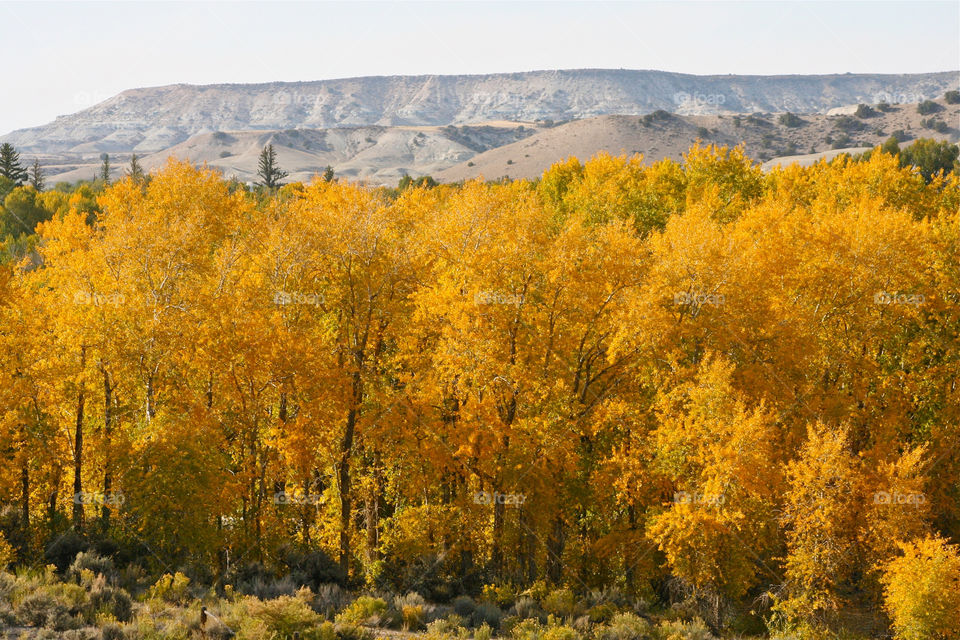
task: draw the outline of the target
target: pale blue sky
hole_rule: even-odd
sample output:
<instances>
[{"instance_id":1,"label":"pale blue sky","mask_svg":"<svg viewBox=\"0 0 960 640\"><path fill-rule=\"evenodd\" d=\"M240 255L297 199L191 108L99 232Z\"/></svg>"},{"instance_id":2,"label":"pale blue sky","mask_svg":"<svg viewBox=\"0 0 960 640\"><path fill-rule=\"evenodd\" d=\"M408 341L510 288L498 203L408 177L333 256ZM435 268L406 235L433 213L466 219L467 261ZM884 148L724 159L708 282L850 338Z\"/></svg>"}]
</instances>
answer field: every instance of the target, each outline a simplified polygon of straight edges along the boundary
<instances>
[{"instance_id":1,"label":"pale blue sky","mask_svg":"<svg viewBox=\"0 0 960 640\"><path fill-rule=\"evenodd\" d=\"M301 81L367 75L486 73L561 68L611 68L654 69L699 74L797 74L854 72L901 73L960 69L960 2L773 2L291 2L0 2L0 38L7 61L17 53L17 64L6 66L0 104L0 132L47 123L57 115L72 113L128 88L179 83Z\"/></svg>"}]
</instances>

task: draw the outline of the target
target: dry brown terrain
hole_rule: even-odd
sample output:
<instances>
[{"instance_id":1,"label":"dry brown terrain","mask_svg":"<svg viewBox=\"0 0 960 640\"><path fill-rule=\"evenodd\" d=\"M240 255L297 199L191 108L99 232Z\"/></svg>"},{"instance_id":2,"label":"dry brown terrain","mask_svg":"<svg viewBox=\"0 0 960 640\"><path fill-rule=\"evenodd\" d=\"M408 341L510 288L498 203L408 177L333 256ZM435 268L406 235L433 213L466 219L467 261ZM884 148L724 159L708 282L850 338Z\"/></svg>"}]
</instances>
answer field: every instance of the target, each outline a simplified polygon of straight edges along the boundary
<instances>
[{"instance_id":1,"label":"dry brown terrain","mask_svg":"<svg viewBox=\"0 0 960 640\"><path fill-rule=\"evenodd\" d=\"M280 165L290 173L288 180L308 180L329 165L339 177L392 186L403 176L431 175L444 183L479 177L535 178L554 163L572 156L585 160L600 152L615 154L643 154L645 163L667 158L678 160L697 140L730 146L744 144L748 155L767 166L783 162L809 163L845 150L859 151L882 143L894 132L903 132L908 140L923 137L960 140L960 105L947 105L942 98L935 101L941 110L930 116L919 115L916 104L900 104L866 118L851 116L854 106L832 114L803 114L797 127L781 124L780 114L758 114L682 116L663 112L642 116L606 115L549 126L543 123L504 121L455 126L375 126L323 129L297 129L270 131L235 131L203 133L164 150L140 158L147 171L163 165L170 156L206 164L243 181L256 182L258 155L265 144L274 144ZM58 165L39 155L24 154L25 158L39 157L53 181L72 181L91 178L100 166L96 154L81 164ZM130 154L110 154L115 177L121 176ZM944 134L923 126L922 121L929 118L944 122L949 128Z\"/></svg>"},{"instance_id":2,"label":"dry brown terrain","mask_svg":"<svg viewBox=\"0 0 960 640\"><path fill-rule=\"evenodd\" d=\"M895 131L902 130L910 138L926 137L956 141L960 138L960 105L947 105L941 99L936 101L942 110L932 117L947 123L950 131L941 133L923 127L920 121L930 116L919 115L916 104L892 105L889 112L863 119L840 115L802 115L800 126L788 127L779 123L779 114L750 115L678 116L667 114L660 119L643 116L605 116L572 122L542 131L520 141L485 152L437 174L435 178L447 182L482 176L490 180L505 176L512 178L535 178L555 162L574 156L584 160L600 152L615 154L642 154L646 163L666 158L680 159L683 153L698 140L730 146L744 144L748 155L760 161L797 156L806 161L840 152L832 149L844 133L837 126L852 121L861 129L847 133L849 141L841 143L839 149L860 150L881 144Z\"/></svg>"}]
</instances>

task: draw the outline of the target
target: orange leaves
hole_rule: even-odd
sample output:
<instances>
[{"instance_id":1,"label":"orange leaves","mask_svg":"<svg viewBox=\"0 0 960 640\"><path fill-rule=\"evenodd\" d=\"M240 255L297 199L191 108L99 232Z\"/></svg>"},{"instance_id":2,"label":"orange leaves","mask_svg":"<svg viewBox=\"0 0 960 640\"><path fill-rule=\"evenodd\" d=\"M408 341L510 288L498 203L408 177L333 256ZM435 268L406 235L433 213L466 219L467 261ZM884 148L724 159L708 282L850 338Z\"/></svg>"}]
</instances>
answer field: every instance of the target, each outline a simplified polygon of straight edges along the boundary
<instances>
[{"instance_id":1,"label":"orange leaves","mask_svg":"<svg viewBox=\"0 0 960 640\"><path fill-rule=\"evenodd\" d=\"M346 566L374 565L377 552L400 567L455 548L490 570L523 575L533 565L556 576L619 576L639 564L636 582L668 572L699 592L737 598L786 569L792 590L782 610L801 617L841 605L849 584L879 598L878 571L896 552L895 542L922 538L936 526L955 529L959 466L948 453L958 443L958 227L956 180L924 182L882 157L761 173L738 149L694 147L682 163L607 156L555 165L538 181L406 189L396 197L345 182L288 185L269 197L232 190L217 174L174 162L145 182L120 181L99 196L99 216L89 188L49 202L58 215L40 227L37 254L0 283L0 446L50 485L70 463L80 390L87 395L80 433L88 435L82 482L100 491L108 466L127 495L136 532L176 537L182 511L202 553L269 551L288 539L340 549ZM0 501L16 496L18 465L5 465L0 476ZM322 504L274 502L289 489L290 495L323 497ZM915 498L907 509L889 508L901 495ZM112 442L105 435L108 396ZM497 503L493 495L525 498Z\"/></svg>"}]
</instances>

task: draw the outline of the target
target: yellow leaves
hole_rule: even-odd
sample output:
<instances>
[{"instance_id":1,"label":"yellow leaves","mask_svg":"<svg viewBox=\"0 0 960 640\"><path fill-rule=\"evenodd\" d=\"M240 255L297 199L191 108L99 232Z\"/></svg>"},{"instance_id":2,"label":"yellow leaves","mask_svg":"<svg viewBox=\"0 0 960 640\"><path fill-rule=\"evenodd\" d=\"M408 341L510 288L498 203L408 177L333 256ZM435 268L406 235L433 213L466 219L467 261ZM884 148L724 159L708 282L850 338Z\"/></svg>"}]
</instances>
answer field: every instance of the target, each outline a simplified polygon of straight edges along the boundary
<instances>
[{"instance_id":1,"label":"yellow leaves","mask_svg":"<svg viewBox=\"0 0 960 640\"><path fill-rule=\"evenodd\" d=\"M960 557L957 547L938 537L927 537L900 544L903 555L890 561L885 570L882 580L884 587L884 605L892 620L896 639L901 640L924 640L928 638L945 638L954 637L960 627Z\"/></svg>"},{"instance_id":2,"label":"yellow leaves","mask_svg":"<svg viewBox=\"0 0 960 640\"><path fill-rule=\"evenodd\" d=\"M140 535L182 539L210 554L224 544L243 553L258 544L266 551L290 536L326 549L348 542L347 560L379 550L391 567L416 567L422 557L454 546L481 564L497 550L510 574L560 561L560 575L610 576L642 560L637 582L667 572L703 592L736 598L786 565L791 591L783 608L803 617L842 604L847 584L878 597L877 572L895 553L894 542L920 539L937 523L954 523L957 465L945 455L932 474L924 464L955 445L960 391L956 385L960 228L956 211L927 220L957 201L955 178L926 185L884 158L777 170L765 177L738 149L694 147L683 164L604 155L556 164L540 181L406 189L392 202L383 193L342 181L287 185L271 198L231 191L215 173L174 162L144 183L120 181L101 194L102 214L89 224L93 191L49 198L58 215L40 227L39 261L24 262L0 288L0 334L0 449L13 450L21 440L44 443L49 460L17 451L52 483L54 464L68 469L79 387L85 384L88 460L83 481L103 483L103 372L114 382L113 463ZM281 505L270 501L278 485L297 495L323 494L323 504ZM479 491L526 496L499 513L475 496ZM17 466L3 465L0 496L15 494ZM375 519L370 539L357 523L368 505ZM900 294L923 294L922 304L901 304ZM35 405L41 416L22 428ZM907 495L908 508L887 508Z\"/></svg>"}]
</instances>

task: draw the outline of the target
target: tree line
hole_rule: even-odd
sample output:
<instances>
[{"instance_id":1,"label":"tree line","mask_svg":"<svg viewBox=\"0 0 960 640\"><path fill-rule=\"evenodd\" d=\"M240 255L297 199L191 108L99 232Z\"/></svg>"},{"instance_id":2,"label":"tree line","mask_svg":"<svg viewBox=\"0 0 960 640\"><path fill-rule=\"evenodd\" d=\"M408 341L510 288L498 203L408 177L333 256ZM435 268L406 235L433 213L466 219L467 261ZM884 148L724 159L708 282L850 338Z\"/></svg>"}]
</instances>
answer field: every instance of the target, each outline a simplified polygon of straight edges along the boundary
<instances>
[{"instance_id":1,"label":"tree line","mask_svg":"<svg viewBox=\"0 0 960 640\"><path fill-rule=\"evenodd\" d=\"M100 189L34 197L51 209L0 277L0 533L21 563L39 563L51 549L92 540L154 568L178 565L215 584L248 565L275 566L290 548L312 553L338 579L450 597L495 582L529 585L541 580L587 590L614 585L663 603L691 597L718 628L739 615L797 632L841 629L853 613L887 624L922 599L940 598L950 615L960 526L960 390L960 183L956 175L924 175L888 152L763 172L738 149L696 146L679 162L605 156L557 163L535 181L409 186L398 192L321 179L251 194L211 171L175 161L144 179L126 177ZM927 591L909 586L917 573L927 576Z\"/></svg>"}]
</instances>

